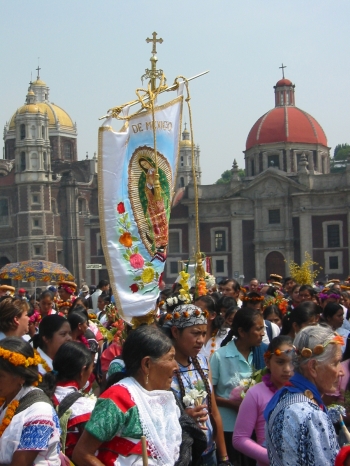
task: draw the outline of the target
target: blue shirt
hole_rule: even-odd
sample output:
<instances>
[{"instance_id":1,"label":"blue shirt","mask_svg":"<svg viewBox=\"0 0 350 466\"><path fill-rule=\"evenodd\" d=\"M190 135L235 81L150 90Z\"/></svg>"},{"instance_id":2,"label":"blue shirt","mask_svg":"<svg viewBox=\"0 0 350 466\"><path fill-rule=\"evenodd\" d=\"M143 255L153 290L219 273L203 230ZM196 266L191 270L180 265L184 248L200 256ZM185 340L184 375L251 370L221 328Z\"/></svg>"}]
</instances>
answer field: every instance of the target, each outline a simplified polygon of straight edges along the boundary
<instances>
[{"instance_id":1,"label":"blue shirt","mask_svg":"<svg viewBox=\"0 0 350 466\"><path fill-rule=\"evenodd\" d=\"M252 373L253 352L250 352L247 361L244 357L238 350L233 339L225 346L220 348L211 355L210 364L212 375L212 382L215 388L215 392L217 396L228 399L233 388L239 385L239 384L242 379L251 377ZM218 406L219 411L221 415L223 424L223 430L226 432L233 432L234 427L237 415L237 413L234 409Z\"/></svg>"}]
</instances>

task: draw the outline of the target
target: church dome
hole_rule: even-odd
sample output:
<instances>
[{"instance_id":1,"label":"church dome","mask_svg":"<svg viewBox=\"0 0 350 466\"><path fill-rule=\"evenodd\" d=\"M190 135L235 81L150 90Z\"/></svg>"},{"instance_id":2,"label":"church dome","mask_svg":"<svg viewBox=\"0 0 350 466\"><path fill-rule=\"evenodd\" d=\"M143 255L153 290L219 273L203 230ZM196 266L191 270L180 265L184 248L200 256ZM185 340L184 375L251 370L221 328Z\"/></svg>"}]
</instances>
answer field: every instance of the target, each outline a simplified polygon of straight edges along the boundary
<instances>
[{"instance_id":1,"label":"church dome","mask_svg":"<svg viewBox=\"0 0 350 466\"><path fill-rule=\"evenodd\" d=\"M258 119L249 132L246 143L246 151L257 145L289 142L296 143L319 144L327 147L327 138L320 124L310 115L306 112L295 106L294 86L290 80L283 78L276 83L275 90L275 107Z\"/></svg>"},{"instance_id":2,"label":"church dome","mask_svg":"<svg viewBox=\"0 0 350 466\"><path fill-rule=\"evenodd\" d=\"M39 103L25 104L16 111L12 117L10 121L9 129L15 129L15 119L17 114L32 113L37 113L39 112L43 114L47 113L49 121L49 128L55 128L58 121L61 126L68 128L74 129L74 124L70 116L63 109L56 105L52 103L48 102L41 102Z\"/></svg>"}]
</instances>

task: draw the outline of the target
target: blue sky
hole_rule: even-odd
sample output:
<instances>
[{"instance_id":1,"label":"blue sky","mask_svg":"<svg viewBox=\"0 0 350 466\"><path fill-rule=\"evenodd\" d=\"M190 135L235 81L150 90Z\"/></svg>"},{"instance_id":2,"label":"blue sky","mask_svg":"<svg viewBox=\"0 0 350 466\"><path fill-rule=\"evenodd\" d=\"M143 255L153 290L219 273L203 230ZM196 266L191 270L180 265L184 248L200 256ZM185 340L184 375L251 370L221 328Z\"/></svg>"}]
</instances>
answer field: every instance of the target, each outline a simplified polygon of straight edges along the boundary
<instances>
[{"instance_id":1,"label":"blue sky","mask_svg":"<svg viewBox=\"0 0 350 466\"><path fill-rule=\"evenodd\" d=\"M202 184L215 182L224 170L229 169L235 157L240 167L244 166L243 152L249 130L259 117L274 106L273 86L281 76L280 63L287 64L285 75L296 84L296 105L314 116L322 126L333 149L337 143L350 143L349 122L350 93L348 87L350 72L350 46L348 27L350 4L349 0L296 0L289 2L270 0L179 0L175 2L167 0L130 1L109 0L101 1L81 0L52 2L48 1L3 0L0 4L0 55L2 60L0 121L3 125L24 102L31 73L36 77L37 58L40 57L41 77L50 87L50 100L67 111L78 126L78 158L84 158L87 151L91 157L97 149L98 118L109 108L133 99L135 89L141 85L140 77L148 66L152 47L144 41L155 30L164 41L158 48L158 66L164 70L169 83L179 74L189 77L208 69L211 73L192 82L191 89L195 142L201 149Z\"/></svg>"}]
</instances>

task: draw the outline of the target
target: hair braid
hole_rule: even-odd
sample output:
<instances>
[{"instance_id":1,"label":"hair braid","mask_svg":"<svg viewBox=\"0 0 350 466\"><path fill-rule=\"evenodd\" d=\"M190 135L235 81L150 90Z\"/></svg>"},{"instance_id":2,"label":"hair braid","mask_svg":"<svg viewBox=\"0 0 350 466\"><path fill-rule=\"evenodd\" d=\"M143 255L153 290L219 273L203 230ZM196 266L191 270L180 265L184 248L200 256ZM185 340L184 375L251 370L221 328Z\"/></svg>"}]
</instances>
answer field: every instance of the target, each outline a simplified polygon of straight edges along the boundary
<instances>
[{"instance_id":1,"label":"hair braid","mask_svg":"<svg viewBox=\"0 0 350 466\"><path fill-rule=\"evenodd\" d=\"M177 370L175 371L179 385L181 396L181 401L183 404L183 397L184 397L186 393L185 392L185 388L182 379L181 375L181 371Z\"/></svg>"},{"instance_id":2,"label":"hair braid","mask_svg":"<svg viewBox=\"0 0 350 466\"><path fill-rule=\"evenodd\" d=\"M194 366L200 375L204 383L206 390L208 394L208 409L209 415L210 415L212 411L211 394L211 390L208 378L204 373L204 372L197 357L193 358L191 358Z\"/></svg>"},{"instance_id":3,"label":"hair braid","mask_svg":"<svg viewBox=\"0 0 350 466\"><path fill-rule=\"evenodd\" d=\"M227 345L232 339L234 335L234 330L231 328L224 340L222 341L220 346L223 347Z\"/></svg>"}]
</instances>

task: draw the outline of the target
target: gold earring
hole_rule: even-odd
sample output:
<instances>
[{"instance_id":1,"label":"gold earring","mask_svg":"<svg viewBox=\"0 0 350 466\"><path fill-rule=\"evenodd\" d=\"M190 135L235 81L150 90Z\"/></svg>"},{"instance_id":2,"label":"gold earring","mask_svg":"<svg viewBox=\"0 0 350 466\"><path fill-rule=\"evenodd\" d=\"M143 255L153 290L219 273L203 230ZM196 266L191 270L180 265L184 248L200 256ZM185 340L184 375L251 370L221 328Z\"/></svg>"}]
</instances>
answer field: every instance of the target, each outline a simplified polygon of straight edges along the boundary
<instances>
[{"instance_id":1,"label":"gold earring","mask_svg":"<svg viewBox=\"0 0 350 466\"><path fill-rule=\"evenodd\" d=\"M147 374L146 377L146 386L148 384L149 380L149 374Z\"/></svg>"}]
</instances>

